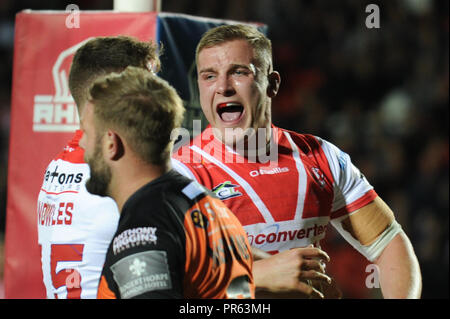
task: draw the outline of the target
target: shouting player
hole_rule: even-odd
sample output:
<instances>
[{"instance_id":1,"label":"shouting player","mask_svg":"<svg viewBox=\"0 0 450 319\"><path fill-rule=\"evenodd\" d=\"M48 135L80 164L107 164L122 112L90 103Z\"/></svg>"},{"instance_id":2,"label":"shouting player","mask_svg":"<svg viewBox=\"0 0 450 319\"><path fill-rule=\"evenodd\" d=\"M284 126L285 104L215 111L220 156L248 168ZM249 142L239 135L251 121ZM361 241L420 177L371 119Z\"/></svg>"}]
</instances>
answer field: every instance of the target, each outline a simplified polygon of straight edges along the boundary
<instances>
[{"instance_id":1,"label":"shouting player","mask_svg":"<svg viewBox=\"0 0 450 319\"><path fill-rule=\"evenodd\" d=\"M110 198L91 195L85 190L85 183L90 175L89 167L84 161L84 150L78 146L82 133L79 129L60 154L55 157L47 167L38 201L38 240L42 250L42 264L43 278L48 298L96 298L99 280L107 248L116 229L119 215L115 202ZM78 49L73 60L69 77L69 86L79 114L83 111L87 100L89 87L100 77L112 72L120 72L130 65L151 71L159 69L159 59L156 53L156 47L151 43L141 42L129 37L119 36L117 37L101 37L90 40Z\"/></svg>"},{"instance_id":2,"label":"shouting player","mask_svg":"<svg viewBox=\"0 0 450 319\"><path fill-rule=\"evenodd\" d=\"M394 218L394 214L377 194L367 180L352 163L348 155L332 144L316 136L301 134L276 127L271 120L271 99L276 96L280 83L280 74L273 70L271 41L253 27L241 25L225 25L210 30L204 34L197 47L196 58L201 107L210 125L188 145L181 147L175 157L186 165L184 174L195 179L215 192L234 213L243 225L252 246L274 255L254 262L254 275L256 288L276 293L297 293L310 296L316 291L308 287L306 283L319 279L326 285L322 262L326 255L318 248L311 248L311 243L318 247L320 240L324 238L327 225L331 223L349 243L369 260L378 266L382 292L385 298L419 298L421 291L421 275L417 259L408 238Z\"/></svg>"},{"instance_id":3,"label":"shouting player","mask_svg":"<svg viewBox=\"0 0 450 319\"><path fill-rule=\"evenodd\" d=\"M96 82L90 91L91 96L81 116L81 126L83 134L80 144L85 150L85 158L91 169L91 175L86 184L87 190L93 194L112 197L116 202L121 214L117 230L108 249L98 292L98 298L253 298L254 288L252 272L252 257L246 235L239 221L219 199L211 197L204 187L171 169L172 131L181 125L184 112L182 101L175 91L167 82L148 72L130 66L124 72L111 74Z\"/></svg>"}]
</instances>

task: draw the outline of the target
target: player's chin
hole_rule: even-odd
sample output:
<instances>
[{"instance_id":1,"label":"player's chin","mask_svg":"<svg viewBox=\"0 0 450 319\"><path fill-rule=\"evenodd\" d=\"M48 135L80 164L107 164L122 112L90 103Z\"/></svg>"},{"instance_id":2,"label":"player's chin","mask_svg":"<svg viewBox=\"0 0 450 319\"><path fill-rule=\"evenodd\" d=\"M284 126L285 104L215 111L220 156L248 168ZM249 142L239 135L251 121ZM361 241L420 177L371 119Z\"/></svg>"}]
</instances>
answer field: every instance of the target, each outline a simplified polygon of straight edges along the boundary
<instances>
[{"instance_id":1,"label":"player's chin","mask_svg":"<svg viewBox=\"0 0 450 319\"><path fill-rule=\"evenodd\" d=\"M108 188L103 181L98 181L100 180L90 177L86 182L86 188L89 193L93 195L96 195L104 197L109 195L107 193L107 188Z\"/></svg>"},{"instance_id":2,"label":"player's chin","mask_svg":"<svg viewBox=\"0 0 450 319\"><path fill-rule=\"evenodd\" d=\"M90 178L86 182L86 190L91 194L100 196L104 197L109 195L108 191L111 180L111 175L109 169L106 167L102 167L102 169L96 170L96 167L91 166L91 174Z\"/></svg>"}]
</instances>

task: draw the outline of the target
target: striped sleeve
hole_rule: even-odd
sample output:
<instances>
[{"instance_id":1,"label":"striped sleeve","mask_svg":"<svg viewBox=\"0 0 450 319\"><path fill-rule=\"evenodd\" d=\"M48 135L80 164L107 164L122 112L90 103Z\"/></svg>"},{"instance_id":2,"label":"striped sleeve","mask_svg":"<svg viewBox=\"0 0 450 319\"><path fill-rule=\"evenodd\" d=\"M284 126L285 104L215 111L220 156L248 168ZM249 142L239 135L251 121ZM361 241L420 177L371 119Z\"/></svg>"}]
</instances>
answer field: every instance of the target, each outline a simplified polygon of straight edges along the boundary
<instances>
[{"instance_id":1,"label":"striped sleeve","mask_svg":"<svg viewBox=\"0 0 450 319\"><path fill-rule=\"evenodd\" d=\"M360 171L352 162L350 156L331 143L322 139L316 137L321 144L325 155L327 158L334 181L333 187L334 197L332 205L331 218L332 219L344 216L372 202L377 196L377 195L373 188L362 173Z\"/></svg>"}]
</instances>

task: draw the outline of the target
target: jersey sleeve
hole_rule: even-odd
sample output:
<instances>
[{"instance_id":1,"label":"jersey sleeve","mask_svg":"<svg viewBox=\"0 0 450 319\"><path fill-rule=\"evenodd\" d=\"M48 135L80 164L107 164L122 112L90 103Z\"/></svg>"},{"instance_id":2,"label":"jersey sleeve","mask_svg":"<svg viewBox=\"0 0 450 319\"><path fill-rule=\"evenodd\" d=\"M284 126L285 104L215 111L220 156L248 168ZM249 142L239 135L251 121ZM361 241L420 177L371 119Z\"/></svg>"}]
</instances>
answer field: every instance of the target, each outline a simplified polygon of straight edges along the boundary
<instances>
[{"instance_id":1,"label":"jersey sleeve","mask_svg":"<svg viewBox=\"0 0 450 319\"><path fill-rule=\"evenodd\" d=\"M205 196L187 211L185 220L186 240L185 295L195 298L246 299L254 298L254 283L252 273L252 265L253 261L250 247L243 228L237 219L221 201L210 196Z\"/></svg>"},{"instance_id":2,"label":"jersey sleeve","mask_svg":"<svg viewBox=\"0 0 450 319\"><path fill-rule=\"evenodd\" d=\"M350 156L331 143L316 137L321 142L322 148L327 159L334 181L333 188L334 196L331 213L331 219L333 219L344 216L368 204L375 199L377 195L373 188L362 173L360 171L352 162Z\"/></svg>"}]
</instances>

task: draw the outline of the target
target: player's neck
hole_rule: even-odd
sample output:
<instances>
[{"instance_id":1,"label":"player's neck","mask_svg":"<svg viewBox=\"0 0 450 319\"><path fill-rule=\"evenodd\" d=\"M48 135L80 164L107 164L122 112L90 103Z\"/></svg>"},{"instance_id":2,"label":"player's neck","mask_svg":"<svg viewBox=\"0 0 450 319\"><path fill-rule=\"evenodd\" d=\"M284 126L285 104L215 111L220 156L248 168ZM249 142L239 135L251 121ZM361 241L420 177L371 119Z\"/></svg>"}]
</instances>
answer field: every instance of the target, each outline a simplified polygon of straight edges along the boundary
<instances>
[{"instance_id":1,"label":"player's neck","mask_svg":"<svg viewBox=\"0 0 450 319\"><path fill-rule=\"evenodd\" d=\"M264 129L259 129L257 133L248 138L244 141L233 146L233 150L237 153L246 158L252 161L257 162L267 162L267 160L275 160L272 158L277 156L277 148L274 142L275 139L273 135L274 134L272 129L270 126Z\"/></svg>"},{"instance_id":2,"label":"player's neck","mask_svg":"<svg viewBox=\"0 0 450 319\"><path fill-rule=\"evenodd\" d=\"M122 167L117 169L113 174L110 186L110 192L111 196L116 202L121 213L124 204L133 194L145 185L156 179L166 173L171 169L170 162L166 165L153 165L139 161L130 161L130 163L123 163Z\"/></svg>"}]
</instances>

